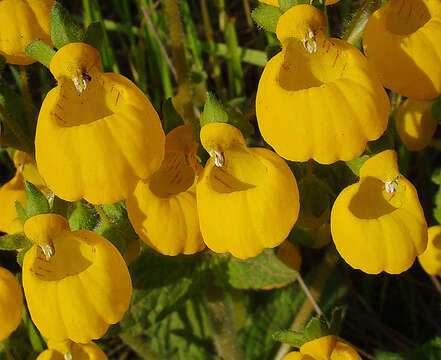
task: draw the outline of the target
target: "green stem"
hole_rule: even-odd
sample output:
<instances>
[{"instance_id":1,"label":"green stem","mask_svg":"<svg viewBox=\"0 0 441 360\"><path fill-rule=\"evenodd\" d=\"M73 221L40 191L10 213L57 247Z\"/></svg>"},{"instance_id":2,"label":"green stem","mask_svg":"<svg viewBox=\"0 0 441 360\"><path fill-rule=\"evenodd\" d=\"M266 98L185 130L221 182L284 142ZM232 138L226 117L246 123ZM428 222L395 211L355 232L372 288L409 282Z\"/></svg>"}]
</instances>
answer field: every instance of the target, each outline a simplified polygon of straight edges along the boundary
<instances>
[{"instance_id":1,"label":"green stem","mask_svg":"<svg viewBox=\"0 0 441 360\"><path fill-rule=\"evenodd\" d=\"M144 359L149 360L162 360L162 358L156 353L148 347L145 343L139 336L135 336L127 333L122 333L118 336L120 336L121 340L125 343L132 349L140 356Z\"/></svg>"},{"instance_id":2,"label":"green stem","mask_svg":"<svg viewBox=\"0 0 441 360\"><path fill-rule=\"evenodd\" d=\"M331 274L334 267L338 260L338 255L335 248L332 245L327 251L322 262L319 267L313 284L309 289L310 293L316 300L319 299ZM314 311L314 304L306 297L289 330L297 331L301 331L303 326L311 317ZM290 350L291 346L287 344L282 344L274 359L279 360L283 358Z\"/></svg>"},{"instance_id":3,"label":"green stem","mask_svg":"<svg viewBox=\"0 0 441 360\"><path fill-rule=\"evenodd\" d=\"M241 360L245 358L237 342L237 336L236 329L230 306L227 302L222 289L214 286L210 286L206 289L205 300L205 306L211 326L215 345L218 355L225 360Z\"/></svg>"},{"instance_id":4,"label":"green stem","mask_svg":"<svg viewBox=\"0 0 441 360\"><path fill-rule=\"evenodd\" d=\"M359 41L361 37L368 20L372 13L378 9L381 4L381 0L365 0L363 3L354 15L351 22L344 33L342 39L353 45L355 45Z\"/></svg>"},{"instance_id":5,"label":"green stem","mask_svg":"<svg viewBox=\"0 0 441 360\"><path fill-rule=\"evenodd\" d=\"M17 125L15 121L14 120L10 118L2 104L0 104L0 114L2 118L2 119L6 125L12 132L21 145L23 150L29 154L33 156L34 152L34 148L30 141L29 141L25 135Z\"/></svg>"},{"instance_id":6,"label":"green stem","mask_svg":"<svg viewBox=\"0 0 441 360\"><path fill-rule=\"evenodd\" d=\"M185 48L183 27L181 21L179 5L177 0L164 0L165 10L168 22L172 47L172 54L175 65L178 85L178 91L176 99L178 105L181 109L183 117L185 123L191 126L196 139L199 139L199 126L194 113L191 88L191 83L187 67L185 52Z\"/></svg>"},{"instance_id":7,"label":"green stem","mask_svg":"<svg viewBox=\"0 0 441 360\"><path fill-rule=\"evenodd\" d=\"M32 109L32 101L30 92L29 88L28 79L25 66L21 65L19 67L20 71L20 75L22 83L23 89L23 93L25 101L27 119L28 121L28 129L30 133L30 134L34 134L36 125Z\"/></svg>"}]
</instances>

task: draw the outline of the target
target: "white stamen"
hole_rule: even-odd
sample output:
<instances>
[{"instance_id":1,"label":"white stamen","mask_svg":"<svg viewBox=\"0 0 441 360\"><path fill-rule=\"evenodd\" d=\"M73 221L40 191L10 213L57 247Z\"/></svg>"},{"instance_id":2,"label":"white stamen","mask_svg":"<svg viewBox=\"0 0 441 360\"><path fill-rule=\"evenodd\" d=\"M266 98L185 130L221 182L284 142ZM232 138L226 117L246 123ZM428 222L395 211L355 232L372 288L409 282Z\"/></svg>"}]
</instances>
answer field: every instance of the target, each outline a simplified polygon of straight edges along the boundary
<instances>
[{"instance_id":1,"label":"white stamen","mask_svg":"<svg viewBox=\"0 0 441 360\"><path fill-rule=\"evenodd\" d=\"M222 167L224 164L225 160L221 152L214 150L209 151L210 157L214 157L214 163L216 167Z\"/></svg>"},{"instance_id":2,"label":"white stamen","mask_svg":"<svg viewBox=\"0 0 441 360\"><path fill-rule=\"evenodd\" d=\"M67 360L72 360L72 354L71 353L67 353L65 354L64 355L64 359Z\"/></svg>"},{"instance_id":3,"label":"white stamen","mask_svg":"<svg viewBox=\"0 0 441 360\"><path fill-rule=\"evenodd\" d=\"M48 245L41 246L41 248L45 256L46 260L48 260L53 256L54 252L54 250L52 246L48 244Z\"/></svg>"},{"instance_id":4,"label":"white stamen","mask_svg":"<svg viewBox=\"0 0 441 360\"><path fill-rule=\"evenodd\" d=\"M398 178L394 179L396 180L388 181L386 181L385 184L385 189L388 194L394 193L398 188Z\"/></svg>"},{"instance_id":5,"label":"white stamen","mask_svg":"<svg viewBox=\"0 0 441 360\"><path fill-rule=\"evenodd\" d=\"M311 54L316 52L317 50L317 43L315 38L315 34L311 31L309 31L309 32L302 41L305 48Z\"/></svg>"},{"instance_id":6,"label":"white stamen","mask_svg":"<svg viewBox=\"0 0 441 360\"><path fill-rule=\"evenodd\" d=\"M79 93L82 93L85 89L86 91L87 84L85 79L83 78L81 78L81 83L79 79L79 78L76 77L72 79L73 82L75 87Z\"/></svg>"}]
</instances>

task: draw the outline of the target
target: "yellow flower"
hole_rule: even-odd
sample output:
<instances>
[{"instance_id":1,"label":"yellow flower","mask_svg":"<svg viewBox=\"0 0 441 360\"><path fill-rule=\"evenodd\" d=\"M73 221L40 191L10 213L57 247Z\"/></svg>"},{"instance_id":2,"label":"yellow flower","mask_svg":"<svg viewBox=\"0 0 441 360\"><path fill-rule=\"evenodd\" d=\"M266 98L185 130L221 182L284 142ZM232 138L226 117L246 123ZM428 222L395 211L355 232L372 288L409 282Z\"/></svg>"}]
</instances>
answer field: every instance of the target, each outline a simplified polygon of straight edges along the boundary
<instances>
[{"instance_id":1,"label":"yellow flower","mask_svg":"<svg viewBox=\"0 0 441 360\"><path fill-rule=\"evenodd\" d=\"M68 359L75 360L107 360L106 354L101 350L99 346L92 342L85 344L78 344L73 342L69 340L58 342L49 340L47 343L49 349L44 351L38 356L36 360L64 360Z\"/></svg>"},{"instance_id":2,"label":"yellow flower","mask_svg":"<svg viewBox=\"0 0 441 360\"><path fill-rule=\"evenodd\" d=\"M436 130L437 122L433 117L431 111L432 103L428 101L421 101L407 98L400 106L395 115L395 126L400 137L407 149L415 151L421 150L429 144Z\"/></svg>"},{"instance_id":3,"label":"yellow flower","mask_svg":"<svg viewBox=\"0 0 441 360\"><path fill-rule=\"evenodd\" d=\"M184 125L172 130L166 138L165 158L159 170L148 180L139 182L133 195L128 198L126 203L129 219L140 238L155 250L166 255L193 254L205 248L200 231L197 211L195 190L196 172L200 166L196 155L198 144L194 141L191 128Z\"/></svg>"},{"instance_id":4,"label":"yellow flower","mask_svg":"<svg viewBox=\"0 0 441 360\"><path fill-rule=\"evenodd\" d=\"M333 335L329 335L308 342L301 346L300 351L290 352L281 360L362 360L361 358L355 350L347 344L337 341L337 337Z\"/></svg>"},{"instance_id":5,"label":"yellow flower","mask_svg":"<svg viewBox=\"0 0 441 360\"><path fill-rule=\"evenodd\" d=\"M385 271L392 274L397 274L405 271L412 266L416 256L422 253L427 245L427 227L422 208L419 202L416 189L406 178L399 173L396 153L391 150L386 150L367 160L360 169L360 181L344 189L337 198L331 212L331 233L338 252L349 265L370 274L375 274Z\"/></svg>"},{"instance_id":6,"label":"yellow flower","mask_svg":"<svg viewBox=\"0 0 441 360\"><path fill-rule=\"evenodd\" d=\"M35 244L24 256L23 271L23 285L27 302L32 320L44 337L56 341L71 340L75 342L86 343L103 336L110 324L118 323L129 306L132 289L130 277L125 263L119 252L109 241L93 232L84 230L71 232L67 219L55 214L43 214L32 217L24 223L24 234Z\"/></svg>"},{"instance_id":7,"label":"yellow flower","mask_svg":"<svg viewBox=\"0 0 441 360\"><path fill-rule=\"evenodd\" d=\"M5 339L17 328L21 321L23 302L22 292L19 284L14 275L4 268L0 266L0 342Z\"/></svg>"},{"instance_id":8,"label":"yellow flower","mask_svg":"<svg viewBox=\"0 0 441 360\"><path fill-rule=\"evenodd\" d=\"M15 208L15 202L18 201L25 208L25 199L24 180L27 180L43 190L45 186L43 181L39 175L35 164L32 158L26 153L16 150L13 159L16 169L16 173L14 177L0 188L0 202L2 205L0 209L0 231L10 234L22 231L22 225Z\"/></svg>"},{"instance_id":9,"label":"yellow flower","mask_svg":"<svg viewBox=\"0 0 441 360\"><path fill-rule=\"evenodd\" d=\"M38 356L36 360L64 360L68 359L75 360L106 360L108 359L104 352L94 343L92 342L85 344L81 344L72 342L68 340L66 341L57 342L49 340L47 345L49 349L44 351Z\"/></svg>"},{"instance_id":10,"label":"yellow flower","mask_svg":"<svg viewBox=\"0 0 441 360\"><path fill-rule=\"evenodd\" d=\"M271 6L279 7L279 0L259 0L259 1L268 5L273 5ZM341 0L325 0L325 5L331 5L336 3L340 1Z\"/></svg>"},{"instance_id":11,"label":"yellow flower","mask_svg":"<svg viewBox=\"0 0 441 360\"><path fill-rule=\"evenodd\" d=\"M441 276L441 226L437 225L428 228L428 243L427 248L418 258L421 265L426 272L431 275L437 275Z\"/></svg>"},{"instance_id":12,"label":"yellow flower","mask_svg":"<svg viewBox=\"0 0 441 360\"><path fill-rule=\"evenodd\" d=\"M165 138L158 115L145 95L128 79L118 74L102 72L100 56L97 50L84 43L71 43L58 50L50 64L50 70L58 82L58 86L49 92L43 103L38 120L35 144L38 169L51 190L59 197L68 201L76 201L83 197L93 204L109 204L125 199L131 194L139 180L149 178L159 167L163 158Z\"/></svg>"},{"instance_id":13,"label":"yellow flower","mask_svg":"<svg viewBox=\"0 0 441 360\"><path fill-rule=\"evenodd\" d=\"M29 43L37 39L40 39L51 44L50 33L50 11L56 0L1 0L0 5L0 55L3 55L8 63L20 65L27 65L35 62L35 59L26 55L25 48Z\"/></svg>"},{"instance_id":14,"label":"yellow flower","mask_svg":"<svg viewBox=\"0 0 441 360\"><path fill-rule=\"evenodd\" d=\"M305 161L312 158L320 163L329 164L339 160L350 160L357 157L364 151L367 141L379 138L386 128L390 109L389 98L364 56L354 47L342 40L326 36L326 17L321 11L310 5L297 5L285 12L278 21L276 34L282 44L282 51L271 59L265 67L259 83L256 101L256 114L260 130L264 139L284 158L295 161Z\"/></svg>"},{"instance_id":15,"label":"yellow flower","mask_svg":"<svg viewBox=\"0 0 441 360\"><path fill-rule=\"evenodd\" d=\"M370 17L364 32L363 46L368 60L372 64L384 86L407 97L420 100L428 100L436 97L441 94L441 53L439 42L441 35L441 2L436 0L390 0Z\"/></svg>"},{"instance_id":16,"label":"yellow flower","mask_svg":"<svg viewBox=\"0 0 441 360\"><path fill-rule=\"evenodd\" d=\"M211 157L207 162L197 184L197 202L201 232L207 246L216 253L230 252L236 257L243 259L256 256L266 248L274 248L285 240L298 217L299 207L299 195L296 180L286 163L273 152L262 148L247 148L244 138L238 129L226 123L210 123L202 128L200 136L203 147L210 153Z\"/></svg>"}]
</instances>

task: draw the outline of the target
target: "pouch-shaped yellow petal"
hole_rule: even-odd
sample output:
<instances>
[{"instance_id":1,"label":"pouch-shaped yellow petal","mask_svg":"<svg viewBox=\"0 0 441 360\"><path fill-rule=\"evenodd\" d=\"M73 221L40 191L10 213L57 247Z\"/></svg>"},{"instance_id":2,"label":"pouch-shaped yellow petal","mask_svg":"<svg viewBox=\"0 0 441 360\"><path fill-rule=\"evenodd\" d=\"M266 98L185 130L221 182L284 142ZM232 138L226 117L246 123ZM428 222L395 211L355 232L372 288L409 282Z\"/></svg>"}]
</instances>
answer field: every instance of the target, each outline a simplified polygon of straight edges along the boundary
<instances>
[{"instance_id":1,"label":"pouch-shaped yellow petal","mask_svg":"<svg viewBox=\"0 0 441 360\"><path fill-rule=\"evenodd\" d=\"M140 181L135 189L134 194L127 199L126 204L129 219L140 238L155 250L165 255L193 254L201 250L205 247L199 227L199 223L196 205L196 197L194 185L196 180L196 174L199 167L196 152L199 145L194 141L191 129L187 126L181 126L172 130L166 137L166 151L164 160L159 170L147 181Z\"/></svg>"},{"instance_id":2,"label":"pouch-shaped yellow petal","mask_svg":"<svg viewBox=\"0 0 441 360\"><path fill-rule=\"evenodd\" d=\"M103 351L96 344L92 342L85 344L73 343L69 341L60 342L56 342L49 340L48 345L49 349L44 351L38 356L36 360L64 360L70 358L73 360L107 360L107 357Z\"/></svg>"},{"instance_id":3,"label":"pouch-shaped yellow petal","mask_svg":"<svg viewBox=\"0 0 441 360\"><path fill-rule=\"evenodd\" d=\"M309 5L299 5L290 9L280 17L277 28L277 34L282 42L282 51L271 59L266 65L259 83L256 101L256 114L260 131L264 139L284 158L295 161L305 161L312 158L320 163L329 164L339 160L350 160L358 156L364 151L367 141L377 139L386 130L390 107L388 96L364 56L354 47L340 39L328 38L321 29L323 25L317 13L319 10ZM302 13L310 7L310 19L306 18L302 24L301 20L293 22L299 27L290 29L291 18L297 19L296 12L300 9Z\"/></svg>"},{"instance_id":4,"label":"pouch-shaped yellow petal","mask_svg":"<svg viewBox=\"0 0 441 360\"><path fill-rule=\"evenodd\" d=\"M273 248L285 240L298 217L299 207L299 195L296 181L287 164L273 152L260 148L247 148L241 132L231 125L223 123L210 123L201 129L201 143L212 156L207 162L197 184L197 199L199 219L202 235L207 246L212 250L219 253L228 252L239 258L244 259L258 255L265 248Z\"/></svg>"},{"instance_id":5,"label":"pouch-shaped yellow petal","mask_svg":"<svg viewBox=\"0 0 441 360\"><path fill-rule=\"evenodd\" d=\"M437 275L441 276L441 226L437 225L428 228L428 243L427 248L418 258L421 265L426 272L431 275Z\"/></svg>"},{"instance_id":6,"label":"pouch-shaped yellow petal","mask_svg":"<svg viewBox=\"0 0 441 360\"><path fill-rule=\"evenodd\" d=\"M441 3L437 0L390 0L381 8L372 14L364 31L363 44L365 53L369 61L373 66L384 86L398 93L411 98L421 100L427 100L432 99L441 94L441 49L438 42L441 37Z\"/></svg>"},{"instance_id":7,"label":"pouch-shaped yellow petal","mask_svg":"<svg viewBox=\"0 0 441 360\"><path fill-rule=\"evenodd\" d=\"M297 351L293 351L285 355L282 359L283 360L305 360L305 356L301 354L301 353Z\"/></svg>"},{"instance_id":8,"label":"pouch-shaped yellow petal","mask_svg":"<svg viewBox=\"0 0 441 360\"><path fill-rule=\"evenodd\" d=\"M392 274L397 274L405 271L412 266L416 256L422 253L427 245L427 227L422 208L419 202L416 190L412 184L399 173L395 152L391 150L386 150L374 156L365 162L360 170L360 181L347 187L338 195L331 212L331 233L338 252L349 265L370 274L375 274L385 271Z\"/></svg>"},{"instance_id":9,"label":"pouch-shaped yellow petal","mask_svg":"<svg viewBox=\"0 0 441 360\"><path fill-rule=\"evenodd\" d=\"M350 346L346 344L341 342L337 342L331 355L330 360L362 360L362 359L356 351Z\"/></svg>"},{"instance_id":10,"label":"pouch-shaped yellow petal","mask_svg":"<svg viewBox=\"0 0 441 360\"><path fill-rule=\"evenodd\" d=\"M3 55L8 63L19 65L27 65L37 61L25 53L25 47L31 42L37 39L40 39L47 43L51 43L50 34L50 11L56 0L2 0L0 3L0 55Z\"/></svg>"},{"instance_id":11,"label":"pouch-shaped yellow petal","mask_svg":"<svg viewBox=\"0 0 441 360\"><path fill-rule=\"evenodd\" d=\"M15 202L18 201L25 208L25 199L24 182L23 177L19 171L17 171L14 177L7 183L0 187L0 201L1 205L0 210L0 231L7 233L13 233L14 225L17 221L20 221L15 207Z\"/></svg>"},{"instance_id":12,"label":"pouch-shaped yellow petal","mask_svg":"<svg viewBox=\"0 0 441 360\"><path fill-rule=\"evenodd\" d=\"M300 351L303 355L307 355L311 356L315 360L330 360L331 354L336 344L337 337L333 335L329 335L327 336L321 337L306 343L300 347Z\"/></svg>"},{"instance_id":13,"label":"pouch-shaped yellow petal","mask_svg":"<svg viewBox=\"0 0 441 360\"><path fill-rule=\"evenodd\" d=\"M51 70L58 81L58 86L50 91L44 100L39 116L36 135L36 159L39 171L50 189L59 197L68 201L73 201L83 198L94 204L109 204L125 199L131 194L140 179L147 179L159 168L163 158L165 139L158 115L145 95L129 80L121 75L101 72L98 51L85 43L71 43L60 49L54 56L51 62Z\"/></svg>"},{"instance_id":14,"label":"pouch-shaped yellow petal","mask_svg":"<svg viewBox=\"0 0 441 360\"><path fill-rule=\"evenodd\" d=\"M6 269L0 266L0 341L2 341L8 337L18 326L21 320L23 303L23 298L21 288L18 282L12 273L11 273Z\"/></svg>"},{"instance_id":15,"label":"pouch-shaped yellow petal","mask_svg":"<svg viewBox=\"0 0 441 360\"><path fill-rule=\"evenodd\" d=\"M110 324L118 322L128 308L132 291L130 276L124 261L118 251L109 241L93 232L84 230L70 232L68 228L60 229L53 225L57 223L61 224L60 215L44 214L30 218L24 225L25 235L35 242L36 235L34 231L40 228L42 233L49 237L52 249L50 256L39 245L34 245L25 255L23 266L23 285L31 317L33 321L44 337L57 341L70 340L75 342L86 343L103 336ZM49 220L52 216L56 220Z\"/></svg>"},{"instance_id":16,"label":"pouch-shaped yellow petal","mask_svg":"<svg viewBox=\"0 0 441 360\"><path fill-rule=\"evenodd\" d=\"M408 98L401 104L396 113L395 118L395 126L400 137L407 149L415 151L421 150L429 144L436 130L437 122L432 115L431 109L432 107L432 103L428 101L421 101Z\"/></svg>"}]
</instances>

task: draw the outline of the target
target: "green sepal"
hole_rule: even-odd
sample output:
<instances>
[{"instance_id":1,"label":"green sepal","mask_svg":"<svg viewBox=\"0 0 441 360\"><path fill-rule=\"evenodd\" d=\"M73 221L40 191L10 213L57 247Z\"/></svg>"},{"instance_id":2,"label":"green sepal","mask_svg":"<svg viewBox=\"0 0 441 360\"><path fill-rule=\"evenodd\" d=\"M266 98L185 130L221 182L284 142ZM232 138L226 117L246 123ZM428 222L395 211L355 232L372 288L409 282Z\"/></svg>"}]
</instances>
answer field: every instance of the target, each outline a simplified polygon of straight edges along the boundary
<instances>
[{"instance_id":1,"label":"green sepal","mask_svg":"<svg viewBox=\"0 0 441 360\"><path fill-rule=\"evenodd\" d=\"M251 12L251 16L252 18L258 26L266 31L270 32L275 33L277 25L279 19L282 14L282 9L269 5L265 4L261 4Z\"/></svg>"},{"instance_id":2,"label":"green sepal","mask_svg":"<svg viewBox=\"0 0 441 360\"><path fill-rule=\"evenodd\" d=\"M87 28L85 35L84 42L94 47L98 50L102 49L101 48L104 37L104 32L103 25L99 22L92 22Z\"/></svg>"},{"instance_id":3,"label":"green sepal","mask_svg":"<svg viewBox=\"0 0 441 360\"><path fill-rule=\"evenodd\" d=\"M433 118L439 123L441 123L441 96L437 98L432 105L431 110Z\"/></svg>"},{"instance_id":4,"label":"green sepal","mask_svg":"<svg viewBox=\"0 0 441 360\"><path fill-rule=\"evenodd\" d=\"M315 339L326 336L330 334L328 325L327 324L325 320L321 317L313 317L308 323L305 328L305 334L309 342L310 341L315 340Z\"/></svg>"},{"instance_id":5,"label":"green sepal","mask_svg":"<svg viewBox=\"0 0 441 360\"><path fill-rule=\"evenodd\" d=\"M362 166L370 157L369 155L363 155L355 159L348 161L345 162L347 166L354 174L354 175L358 177L360 172L360 169Z\"/></svg>"},{"instance_id":6,"label":"green sepal","mask_svg":"<svg viewBox=\"0 0 441 360\"><path fill-rule=\"evenodd\" d=\"M54 194L53 200L51 203L51 212L62 216L65 217L67 217L67 213L69 206L70 203L62 199L61 199L55 195Z\"/></svg>"},{"instance_id":7,"label":"green sepal","mask_svg":"<svg viewBox=\"0 0 441 360\"><path fill-rule=\"evenodd\" d=\"M94 230L97 225L99 221L99 216L92 205L89 204L82 200L80 200L74 203L68 214L68 218L71 230L71 231L82 230Z\"/></svg>"},{"instance_id":8,"label":"green sepal","mask_svg":"<svg viewBox=\"0 0 441 360\"><path fill-rule=\"evenodd\" d=\"M279 0L280 9L284 12L285 12L291 8L292 7L301 4L309 4L309 0Z\"/></svg>"},{"instance_id":9,"label":"green sepal","mask_svg":"<svg viewBox=\"0 0 441 360\"><path fill-rule=\"evenodd\" d=\"M240 130L245 138L249 136L254 133L254 129L252 125L240 114L234 110L228 108L219 102L213 94L208 91L206 95L206 100L203 111L201 115L200 122L201 128L206 125L210 123L218 122L231 124Z\"/></svg>"},{"instance_id":10,"label":"green sepal","mask_svg":"<svg viewBox=\"0 0 441 360\"><path fill-rule=\"evenodd\" d=\"M15 205L16 211L23 225L28 218L26 211L20 202L16 201L15 200Z\"/></svg>"},{"instance_id":11,"label":"green sepal","mask_svg":"<svg viewBox=\"0 0 441 360\"><path fill-rule=\"evenodd\" d=\"M200 122L201 128L206 125L210 123L220 122L223 123L228 123L228 114L226 110L223 105L219 102L213 94L207 91L206 96L206 100L203 111L200 118Z\"/></svg>"},{"instance_id":12,"label":"green sepal","mask_svg":"<svg viewBox=\"0 0 441 360\"><path fill-rule=\"evenodd\" d=\"M85 36L84 31L79 25L75 23L69 13L63 8L61 4L55 3L51 10L50 18L51 28L51 38L52 42L57 49L59 49L65 45L75 42L80 42L84 41Z\"/></svg>"},{"instance_id":13,"label":"green sepal","mask_svg":"<svg viewBox=\"0 0 441 360\"><path fill-rule=\"evenodd\" d=\"M5 235L0 237L0 250L16 250L20 249L25 248L28 243L30 243L30 242L23 233L17 233L15 234Z\"/></svg>"},{"instance_id":14,"label":"green sepal","mask_svg":"<svg viewBox=\"0 0 441 360\"><path fill-rule=\"evenodd\" d=\"M185 124L182 118L176 110L173 104L172 99L173 98L169 98L162 102L162 119L164 132L167 134L172 130L177 127Z\"/></svg>"},{"instance_id":15,"label":"green sepal","mask_svg":"<svg viewBox=\"0 0 441 360\"><path fill-rule=\"evenodd\" d=\"M276 332L272 335L272 336L275 341L279 341L280 342L285 343L293 347L299 348L307 342L308 342L308 340L305 335L299 332L288 330L281 330Z\"/></svg>"},{"instance_id":16,"label":"green sepal","mask_svg":"<svg viewBox=\"0 0 441 360\"><path fill-rule=\"evenodd\" d=\"M6 58L0 54L0 74L2 73L6 65Z\"/></svg>"},{"instance_id":17,"label":"green sepal","mask_svg":"<svg viewBox=\"0 0 441 360\"><path fill-rule=\"evenodd\" d=\"M23 249L17 253L17 263L22 267L23 267L23 263L24 257L27 252L31 247L32 249L33 243L29 241Z\"/></svg>"},{"instance_id":18,"label":"green sepal","mask_svg":"<svg viewBox=\"0 0 441 360\"><path fill-rule=\"evenodd\" d=\"M40 190L31 183L26 180L24 185L26 194L26 212L27 218L37 215L50 213L50 208L47 200L44 195L40 191Z\"/></svg>"},{"instance_id":19,"label":"green sepal","mask_svg":"<svg viewBox=\"0 0 441 360\"><path fill-rule=\"evenodd\" d=\"M30 56L48 68L52 59L55 54L55 50L50 46L41 40L34 40L26 46L25 50L26 54Z\"/></svg>"},{"instance_id":20,"label":"green sepal","mask_svg":"<svg viewBox=\"0 0 441 360\"><path fill-rule=\"evenodd\" d=\"M276 255L274 249L265 249L262 253L255 257L249 259L243 260L232 257L231 258L228 264L228 280L230 285L238 289L261 289L267 287L274 287L281 284L287 284L296 280L298 272L283 263Z\"/></svg>"}]
</instances>

